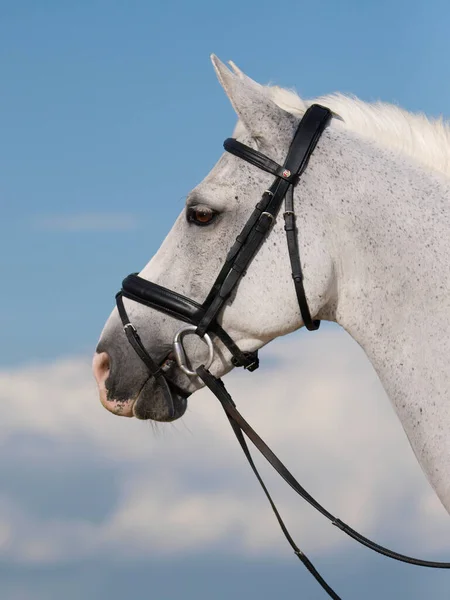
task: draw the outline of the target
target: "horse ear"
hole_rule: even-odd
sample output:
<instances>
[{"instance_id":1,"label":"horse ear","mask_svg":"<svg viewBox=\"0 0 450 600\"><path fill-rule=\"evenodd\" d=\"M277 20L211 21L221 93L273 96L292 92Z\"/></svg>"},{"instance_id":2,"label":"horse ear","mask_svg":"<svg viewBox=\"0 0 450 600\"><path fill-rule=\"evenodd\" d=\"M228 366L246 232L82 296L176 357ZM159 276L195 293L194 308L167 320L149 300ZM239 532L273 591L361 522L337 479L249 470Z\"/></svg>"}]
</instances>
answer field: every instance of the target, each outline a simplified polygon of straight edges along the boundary
<instances>
[{"instance_id":1,"label":"horse ear","mask_svg":"<svg viewBox=\"0 0 450 600\"><path fill-rule=\"evenodd\" d=\"M218 78L234 109L245 128L255 138L265 137L263 131L271 123L278 128L283 119L293 120L293 116L280 108L271 100L269 90L256 82L243 73L231 60L230 64L234 73L214 55L211 55L211 60Z\"/></svg>"}]
</instances>

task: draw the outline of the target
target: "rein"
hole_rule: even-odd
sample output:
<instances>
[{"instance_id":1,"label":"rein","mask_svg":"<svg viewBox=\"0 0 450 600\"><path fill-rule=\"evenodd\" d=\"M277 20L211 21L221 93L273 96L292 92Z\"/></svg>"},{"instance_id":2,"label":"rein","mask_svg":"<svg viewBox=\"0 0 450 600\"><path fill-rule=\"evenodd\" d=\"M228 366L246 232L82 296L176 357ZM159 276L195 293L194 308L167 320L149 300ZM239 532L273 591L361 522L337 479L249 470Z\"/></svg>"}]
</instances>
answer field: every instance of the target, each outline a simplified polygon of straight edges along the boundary
<instances>
[{"instance_id":1,"label":"rein","mask_svg":"<svg viewBox=\"0 0 450 600\"><path fill-rule=\"evenodd\" d=\"M295 554L331 598L335 600L341 600L340 596L327 583L304 553L297 546L286 527L270 494L255 465L243 434L245 434L262 455L291 488L309 504L337 527L360 544L382 555L395 560L417 566L445 569L450 569L450 563L422 560L399 553L382 546L362 535L326 509L302 486L238 411L234 402L225 387L222 380L214 377L202 364L197 370L198 376L219 400L240 445L269 502L282 531L285 537Z\"/></svg>"},{"instance_id":2,"label":"rein","mask_svg":"<svg viewBox=\"0 0 450 600\"><path fill-rule=\"evenodd\" d=\"M214 357L214 346L210 334L219 339L231 353L233 365L252 371L259 367L258 353L241 351L231 337L217 322L217 318L232 292L240 281L270 230L285 200L284 218L287 243L294 285L303 322L309 331L317 330L321 323L311 317L304 289L293 200L293 189L305 169L317 143L332 115L330 109L313 104L306 112L299 124L283 167L261 153L231 138L224 141L225 150L261 169L274 175L275 179L270 188L266 190L228 253L225 261L204 303L200 304L182 295L132 274L124 279L121 290L116 296L117 308L129 343L161 386L174 417L174 409L171 393L186 395L176 384L166 378L161 365L156 364L145 348L136 329L130 321L123 302L124 297L162 312L186 323L175 335L173 347L177 365L187 376L198 377L208 387L220 402L241 447L270 504L282 531L295 554L331 598L341 600L295 543L284 523L253 461L244 434L292 489L333 524L359 543L378 553L395 560L423 567L450 569L450 563L421 560L395 552L366 538L327 510L305 490L239 412L221 380L210 373L209 369ZM194 370L188 366L182 340L187 333L196 334L207 344L209 354L207 362Z\"/></svg>"}]
</instances>

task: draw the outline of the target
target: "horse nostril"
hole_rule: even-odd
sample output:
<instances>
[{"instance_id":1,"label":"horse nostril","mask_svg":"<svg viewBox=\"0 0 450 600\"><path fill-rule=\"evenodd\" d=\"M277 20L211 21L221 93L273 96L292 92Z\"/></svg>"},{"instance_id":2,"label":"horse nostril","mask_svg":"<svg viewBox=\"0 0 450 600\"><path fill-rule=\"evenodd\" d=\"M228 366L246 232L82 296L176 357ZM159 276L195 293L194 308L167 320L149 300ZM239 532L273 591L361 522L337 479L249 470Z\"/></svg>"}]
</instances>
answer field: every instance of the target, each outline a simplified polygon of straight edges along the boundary
<instances>
[{"instance_id":1,"label":"horse nostril","mask_svg":"<svg viewBox=\"0 0 450 600\"><path fill-rule=\"evenodd\" d=\"M105 352L100 353L95 353L93 361L93 370L94 376L96 380L99 385L104 383L108 377L110 369L110 356Z\"/></svg>"}]
</instances>

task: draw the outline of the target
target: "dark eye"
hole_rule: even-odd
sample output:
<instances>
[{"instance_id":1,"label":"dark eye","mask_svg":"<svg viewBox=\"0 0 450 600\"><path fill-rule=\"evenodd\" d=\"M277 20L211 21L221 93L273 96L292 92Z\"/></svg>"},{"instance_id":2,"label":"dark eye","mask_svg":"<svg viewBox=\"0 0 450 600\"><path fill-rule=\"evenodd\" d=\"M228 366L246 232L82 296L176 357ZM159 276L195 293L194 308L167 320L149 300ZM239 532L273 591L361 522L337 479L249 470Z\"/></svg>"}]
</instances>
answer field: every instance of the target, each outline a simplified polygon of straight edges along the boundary
<instances>
[{"instance_id":1,"label":"dark eye","mask_svg":"<svg viewBox=\"0 0 450 600\"><path fill-rule=\"evenodd\" d=\"M210 208L206 206L192 206L187 209L187 218L188 222L193 223L200 226L205 226L211 224L215 219L217 215L215 211Z\"/></svg>"}]
</instances>

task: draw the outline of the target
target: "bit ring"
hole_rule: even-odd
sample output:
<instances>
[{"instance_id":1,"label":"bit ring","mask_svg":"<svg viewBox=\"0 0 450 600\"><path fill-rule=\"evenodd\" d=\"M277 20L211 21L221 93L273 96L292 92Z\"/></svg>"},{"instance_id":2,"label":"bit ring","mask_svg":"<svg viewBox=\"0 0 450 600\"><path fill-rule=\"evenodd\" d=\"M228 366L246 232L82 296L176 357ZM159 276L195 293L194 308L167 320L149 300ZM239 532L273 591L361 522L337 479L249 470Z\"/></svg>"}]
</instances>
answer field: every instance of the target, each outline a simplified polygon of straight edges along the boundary
<instances>
[{"instance_id":1,"label":"bit ring","mask_svg":"<svg viewBox=\"0 0 450 600\"><path fill-rule=\"evenodd\" d=\"M187 333L196 333L197 326L193 325L185 325L176 332L173 342L173 349L177 365L185 374L191 377L197 376L196 371L189 369L187 365L187 359L185 350L183 346L182 336ZM204 365L205 369L209 369L214 359L214 347L211 338L206 332L203 337L200 338L206 343L209 352L208 359Z\"/></svg>"}]
</instances>

